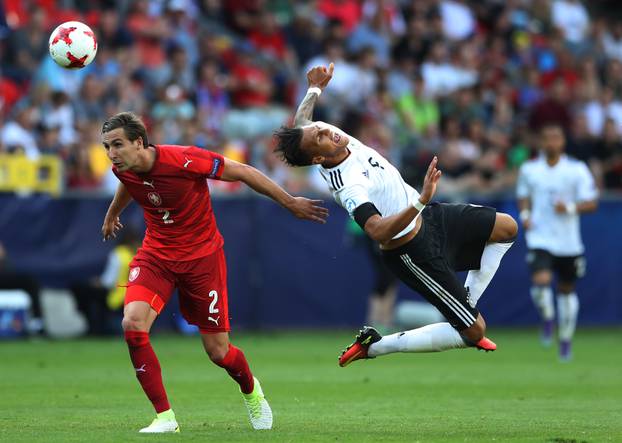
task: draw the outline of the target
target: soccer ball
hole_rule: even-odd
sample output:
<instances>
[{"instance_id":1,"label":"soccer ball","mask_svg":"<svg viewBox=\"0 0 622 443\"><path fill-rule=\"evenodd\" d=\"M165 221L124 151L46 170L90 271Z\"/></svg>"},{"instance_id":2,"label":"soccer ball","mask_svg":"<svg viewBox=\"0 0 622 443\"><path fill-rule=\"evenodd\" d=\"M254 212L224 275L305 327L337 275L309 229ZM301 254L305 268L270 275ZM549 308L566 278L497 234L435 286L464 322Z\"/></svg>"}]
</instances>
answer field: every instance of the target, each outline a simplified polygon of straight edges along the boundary
<instances>
[{"instance_id":1,"label":"soccer ball","mask_svg":"<svg viewBox=\"0 0 622 443\"><path fill-rule=\"evenodd\" d=\"M97 52L97 43L95 35L89 26L77 21L69 21L58 26L51 34L49 40L49 52L53 60L62 67L68 69L79 69L84 67L93 61Z\"/></svg>"}]
</instances>

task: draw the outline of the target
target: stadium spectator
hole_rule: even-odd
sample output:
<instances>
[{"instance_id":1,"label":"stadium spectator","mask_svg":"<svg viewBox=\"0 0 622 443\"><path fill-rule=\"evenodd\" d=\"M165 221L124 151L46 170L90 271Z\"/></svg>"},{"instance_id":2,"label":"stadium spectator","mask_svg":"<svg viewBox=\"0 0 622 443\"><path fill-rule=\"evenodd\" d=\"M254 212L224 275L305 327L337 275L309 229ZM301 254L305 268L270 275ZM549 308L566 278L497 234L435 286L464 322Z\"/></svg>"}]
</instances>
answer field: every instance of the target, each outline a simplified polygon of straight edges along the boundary
<instances>
[{"instance_id":1,"label":"stadium spectator","mask_svg":"<svg viewBox=\"0 0 622 443\"><path fill-rule=\"evenodd\" d=\"M202 128L213 138L219 138L221 132L224 117L229 110L231 103L229 92L230 86L230 81L229 77L221 68L217 59L210 58L206 58L199 67L198 80L195 99L197 104L198 119Z\"/></svg>"},{"instance_id":2,"label":"stadium spectator","mask_svg":"<svg viewBox=\"0 0 622 443\"><path fill-rule=\"evenodd\" d=\"M138 0L131 3L132 8L127 18L127 25L129 30L134 38L141 64L148 68L157 68L162 66L165 61L166 57L164 42L170 35L170 28L168 24L161 15L155 13L151 13L149 9L150 5L149 0Z\"/></svg>"},{"instance_id":3,"label":"stadium spectator","mask_svg":"<svg viewBox=\"0 0 622 443\"><path fill-rule=\"evenodd\" d=\"M463 40L475 33L476 23L474 15L469 6L462 0L442 0L439 6L439 10L442 20L444 35L451 40Z\"/></svg>"},{"instance_id":4,"label":"stadium spectator","mask_svg":"<svg viewBox=\"0 0 622 443\"><path fill-rule=\"evenodd\" d=\"M534 131L538 131L543 126L550 123L558 123L566 132L570 129L571 113L568 101L568 92L562 80L558 79L553 83L546 96L533 107L530 112L529 121L530 128Z\"/></svg>"},{"instance_id":5,"label":"stadium spectator","mask_svg":"<svg viewBox=\"0 0 622 443\"><path fill-rule=\"evenodd\" d=\"M586 9L579 0L554 0L551 7L551 20L554 26L558 27L567 42L574 45L578 45L584 42L590 29L590 19Z\"/></svg>"},{"instance_id":6,"label":"stadium spectator","mask_svg":"<svg viewBox=\"0 0 622 443\"><path fill-rule=\"evenodd\" d=\"M167 54L166 61L161 68L157 70L152 79L155 88L159 88L167 84L174 82L183 88L187 92L193 91L196 83L196 78L192 63L191 63L186 50L182 46L174 45L169 50Z\"/></svg>"},{"instance_id":7,"label":"stadium spectator","mask_svg":"<svg viewBox=\"0 0 622 443\"><path fill-rule=\"evenodd\" d=\"M47 23L46 12L43 8L38 7L34 7L30 14L27 22L23 27L19 27L14 33L9 34L8 51L8 55L7 59L12 60L8 67L8 72L12 79L16 81L23 86L27 86L34 74L40 61L47 55L48 49L48 33L50 30Z\"/></svg>"},{"instance_id":8,"label":"stadium spectator","mask_svg":"<svg viewBox=\"0 0 622 443\"><path fill-rule=\"evenodd\" d=\"M6 152L13 153L21 153L32 159L38 158L40 153L34 131L39 117L37 109L26 104L24 107L15 111L15 115L13 119L4 124L0 134L0 138Z\"/></svg>"},{"instance_id":9,"label":"stadium spectator","mask_svg":"<svg viewBox=\"0 0 622 443\"><path fill-rule=\"evenodd\" d=\"M383 67L388 66L390 61L391 41L392 36L385 20L384 9L377 8L374 14L360 22L349 37L347 45L349 51L353 53L359 53L367 48L371 48L375 54L379 65Z\"/></svg>"},{"instance_id":10,"label":"stadium spectator","mask_svg":"<svg viewBox=\"0 0 622 443\"><path fill-rule=\"evenodd\" d=\"M334 19L342 23L348 33L352 32L359 22L361 18L361 8L359 2L355 0L320 0L317 4L317 11L328 20Z\"/></svg>"},{"instance_id":11,"label":"stadium spectator","mask_svg":"<svg viewBox=\"0 0 622 443\"><path fill-rule=\"evenodd\" d=\"M622 141L618 126L613 119L607 119L604 126L603 137L596 145L594 151L594 155L591 163L592 171L594 172L597 185L602 189L610 189L618 191L622 190Z\"/></svg>"},{"instance_id":12,"label":"stadium spectator","mask_svg":"<svg viewBox=\"0 0 622 443\"><path fill-rule=\"evenodd\" d=\"M266 2L255 0L197 2L192 0L122 2L122 0L77 6L77 10L61 10L51 1L32 8L12 1L0 54L0 112L5 114L0 133L15 133L18 110L31 105L40 113L18 143L33 147L46 140L46 152L54 152L51 127L60 127L61 156L78 140L85 121L128 109L149 119L168 114L164 91L173 83L182 88L183 108L195 108L184 119L163 125L168 138L228 143L240 138L251 147L285 121L283 106L291 106L302 92L304 75L310 66L336 64L335 76L316 112L319 119L338 121L352 109L378 109L378 84L383 76L391 102L382 121L401 116L394 126L397 163L414 170L430 162L416 160L440 149L440 120L458 117L464 132L473 120L481 120L508 149L492 144L499 157L517 155L510 164L534 150L530 136L522 133L526 120L532 132L544 121L557 121L569 131L578 114L585 114L594 142L602 141L604 121L612 117L622 132L622 115L617 108L622 99L622 26L599 13L600 7L576 0L558 0L547 2L449 0L402 2L395 0L324 0L312 3ZM65 70L55 65L45 50L49 31L62 20L78 18L89 22L98 37L99 46L96 60L83 70ZM422 134L424 124L412 125L413 110L425 102L428 109L439 109L428 134ZM513 141L520 137L526 145L513 152ZM512 180L512 169L500 168L497 172ZM582 157L591 158L596 154L583 152Z\"/></svg>"},{"instance_id":13,"label":"stadium spectator","mask_svg":"<svg viewBox=\"0 0 622 443\"><path fill-rule=\"evenodd\" d=\"M616 98L611 88L605 87L602 90L597 99L589 102L585 107L584 111L587 121L589 132L594 136L602 136L603 130L606 119L612 119L616 125L619 133L622 132L622 102Z\"/></svg>"}]
</instances>

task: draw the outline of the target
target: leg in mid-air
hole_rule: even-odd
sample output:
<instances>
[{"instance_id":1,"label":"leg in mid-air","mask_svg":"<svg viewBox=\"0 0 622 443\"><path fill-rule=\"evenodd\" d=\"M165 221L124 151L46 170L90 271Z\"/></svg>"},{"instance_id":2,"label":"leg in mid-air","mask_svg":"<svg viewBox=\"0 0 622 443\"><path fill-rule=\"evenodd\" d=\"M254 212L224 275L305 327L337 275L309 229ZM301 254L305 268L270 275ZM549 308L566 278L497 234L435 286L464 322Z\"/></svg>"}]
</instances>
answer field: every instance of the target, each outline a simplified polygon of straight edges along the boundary
<instances>
[{"instance_id":1,"label":"leg in mid-air","mask_svg":"<svg viewBox=\"0 0 622 443\"><path fill-rule=\"evenodd\" d=\"M415 329L383 336L373 327L365 326L356 337L354 342L342 353L339 359L339 365L343 367L358 359L373 358L383 355L401 352L414 353L440 352L446 350L473 347L487 352L496 350L496 344L484 336L485 330L485 322L480 313L475 323L468 328L458 331L451 325L445 322L431 324Z\"/></svg>"},{"instance_id":2,"label":"leg in mid-air","mask_svg":"<svg viewBox=\"0 0 622 443\"><path fill-rule=\"evenodd\" d=\"M355 360L398 352L435 352L453 349L472 347L487 351L495 351L496 345L485 336L486 325L484 319L475 307L479 298L492 279L501 259L512 243L517 233L517 224L508 214L494 214L494 220L489 218L487 231L479 244L480 270L471 274L470 282L474 287L474 292L470 292L458 279L447 258L428 254L428 250L436 251L439 236L438 225L426 222L411 242L393 251L386 251L384 256L389 266L402 281L429 301L448 319L449 323L436 323L419 328L382 337L377 331L369 327L363 328L355 340L340 356L339 365L345 366ZM433 210L440 212L445 211L444 218L453 211L475 220L485 214L486 209L475 209L455 206L443 208L439 206ZM471 263L473 268L478 265L472 261L473 253L456 253L457 262ZM466 240L465 247L477 250L476 242ZM434 213L427 217L434 220Z\"/></svg>"},{"instance_id":3,"label":"leg in mid-air","mask_svg":"<svg viewBox=\"0 0 622 443\"><path fill-rule=\"evenodd\" d=\"M446 261L442 258L423 264L416 264L407 252L393 258L402 261L403 265L391 267L407 285L423 296L441 312L450 322L436 323L412 330L382 336L372 327L363 328L354 341L341 355L339 359L340 366L345 366L358 359L369 358L397 352L436 352L459 348L474 347L488 351L496 350L496 345L485 336L485 321L477 309L468 303L468 293L453 271L447 266Z\"/></svg>"},{"instance_id":4,"label":"leg in mid-air","mask_svg":"<svg viewBox=\"0 0 622 443\"><path fill-rule=\"evenodd\" d=\"M532 285L530 291L531 298L540 316L542 323L542 327L540 339L543 346L548 347L552 344L554 329L554 322L555 312L553 291L551 287L553 277L552 268L552 257L547 251L541 250L531 250L528 254L527 258L532 274L531 279Z\"/></svg>"},{"instance_id":5,"label":"leg in mid-air","mask_svg":"<svg viewBox=\"0 0 622 443\"><path fill-rule=\"evenodd\" d=\"M138 380L147 396L153 405L157 415L150 425L140 430L141 433L155 433L180 432L174 413L170 407L167 395L163 384L160 363L149 341L149 331L158 313L146 301L132 301L125 306L122 324L132 363ZM142 287L134 286L133 292L138 288L147 289Z\"/></svg>"},{"instance_id":6,"label":"leg in mid-air","mask_svg":"<svg viewBox=\"0 0 622 443\"><path fill-rule=\"evenodd\" d=\"M201 335L203 346L211 361L215 364L225 369L232 379L238 384L249 414L249 417L252 427L257 430L266 429L271 429L272 425L272 411L264 395L259 381L253 376L243 351L230 343L228 332L222 332L210 333L206 331L201 331Z\"/></svg>"},{"instance_id":7,"label":"leg in mid-air","mask_svg":"<svg viewBox=\"0 0 622 443\"><path fill-rule=\"evenodd\" d=\"M497 213L493 230L483 251L480 262L480 268L477 270L470 270L465 281L465 285L473 304L477 304L478 301L494 276L505 253L510 249L513 244L518 232L518 226L515 220L507 214L503 213Z\"/></svg>"}]
</instances>

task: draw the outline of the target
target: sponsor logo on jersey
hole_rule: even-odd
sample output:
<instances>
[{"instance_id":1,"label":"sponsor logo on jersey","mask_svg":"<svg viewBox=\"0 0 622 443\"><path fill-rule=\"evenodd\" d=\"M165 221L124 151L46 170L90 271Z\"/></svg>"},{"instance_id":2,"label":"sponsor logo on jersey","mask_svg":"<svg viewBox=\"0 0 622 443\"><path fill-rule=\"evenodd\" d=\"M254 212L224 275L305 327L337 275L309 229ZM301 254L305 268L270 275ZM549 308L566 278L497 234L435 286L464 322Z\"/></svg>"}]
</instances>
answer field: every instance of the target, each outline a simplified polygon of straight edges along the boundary
<instances>
[{"instance_id":1,"label":"sponsor logo on jersey","mask_svg":"<svg viewBox=\"0 0 622 443\"><path fill-rule=\"evenodd\" d=\"M155 192L152 192L148 193L148 198L151 203L155 206L159 206L162 204L162 200L159 194Z\"/></svg>"},{"instance_id":2,"label":"sponsor logo on jersey","mask_svg":"<svg viewBox=\"0 0 622 443\"><path fill-rule=\"evenodd\" d=\"M184 168L187 168L188 166L193 160L190 160L185 157L184 157L186 161L184 165Z\"/></svg>"},{"instance_id":3,"label":"sponsor logo on jersey","mask_svg":"<svg viewBox=\"0 0 622 443\"><path fill-rule=\"evenodd\" d=\"M139 276L140 272L140 267L135 267L130 270L128 281L133 282Z\"/></svg>"},{"instance_id":4,"label":"sponsor logo on jersey","mask_svg":"<svg viewBox=\"0 0 622 443\"><path fill-rule=\"evenodd\" d=\"M361 173L367 178L369 178L369 171L366 170Z\"/></svg>"},{"instance_id":5,"label":"sponsor logo on jersey","mask_svg":"<svg viewBox=\"0 0 622 443\"><path fill-rule=\"evenodd\" d=\"M216 176L219 166L221 162L218 158L215 158L213 162L213 166L209 176L213 177Z\"/></svg>"},{"instance_id":6,"label":"sponsor logo on jersey","mask_svg":"<svg viewBox=\"0 0 622 443\"><path fill-rule=\"evenodd\" d=\"M145 181L147 180L143 181L143 184L152 188L155 189L155 188L153 184L153 180L149 181Z\"/></svg>"}]
</instances>

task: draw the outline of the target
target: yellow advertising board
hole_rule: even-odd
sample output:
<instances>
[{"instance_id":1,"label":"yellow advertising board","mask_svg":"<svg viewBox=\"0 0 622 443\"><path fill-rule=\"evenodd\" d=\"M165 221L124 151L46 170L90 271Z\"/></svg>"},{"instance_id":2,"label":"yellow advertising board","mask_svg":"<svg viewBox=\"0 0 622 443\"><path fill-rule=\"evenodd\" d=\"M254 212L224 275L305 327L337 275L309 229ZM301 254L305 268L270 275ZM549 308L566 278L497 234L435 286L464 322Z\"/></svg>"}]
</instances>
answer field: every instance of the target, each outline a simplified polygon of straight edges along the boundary
<instances>
[{"instance_id":1,"label":"yellow advertising board","mask_svg":"<svg viewBox=\"0 0 622 443\"><path fill-rule=\"evenodd\" d=\"M63 187L63 175L62 162L58 157L49 155L44 155L35 160L30 159L22 155L14 155L0 154L0 192L36 192L47 193L56 196L61 194Z\"/></svg>"}]
</instances>

